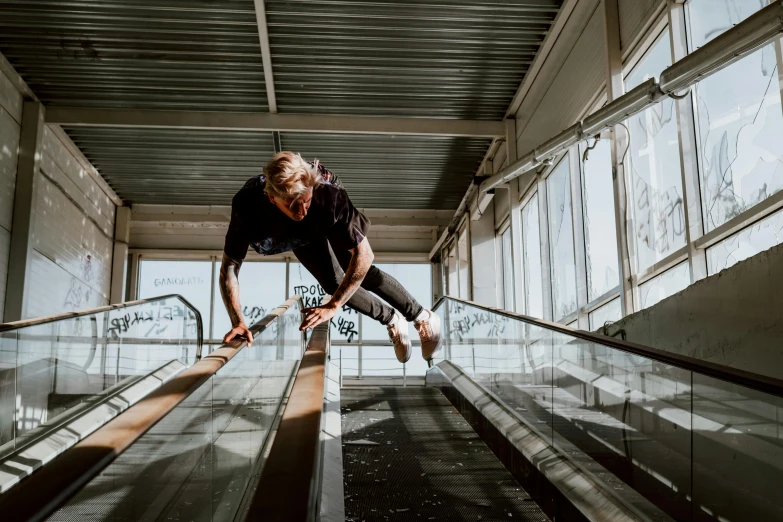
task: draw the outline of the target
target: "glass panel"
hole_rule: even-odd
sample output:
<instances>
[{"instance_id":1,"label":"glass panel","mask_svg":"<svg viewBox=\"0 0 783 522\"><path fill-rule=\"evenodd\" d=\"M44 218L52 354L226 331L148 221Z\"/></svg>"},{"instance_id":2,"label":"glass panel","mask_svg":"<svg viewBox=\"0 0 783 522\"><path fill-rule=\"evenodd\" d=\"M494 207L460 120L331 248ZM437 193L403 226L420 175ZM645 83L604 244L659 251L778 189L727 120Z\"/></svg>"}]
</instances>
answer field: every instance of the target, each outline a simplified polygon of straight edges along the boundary
<instances>
[{"instance_id":1,"label":"glass panel","mask_svg":"<svg viewBox=\"0 0 783 522\"><path fill-rule=\"evenodd\" d=\"M620 299L617 298L595 310L589 314L589 319L590 329L594 331L602 327L608 322L610 323L615 322L621 319L622 315Z\"/></svg>"},{"instance_id":2,"label":"glass panel","mask_svg":"<svg viewBox=\"0 0 783 522\"><path fill-rule=\"evenodd\" d=\"M558 320L575 312L577 306L576 285L576 266L575 262L569 159L567 154L546 180L547 186L548 205L549 235L552 264L552 290L554 319Z\"/></svg>"},{"instance_id":3,"label":"glass panel","mask_svg":"<svg viewBox=\"0 0 783 522\"><path fill-rule=\"evenodd\" d=\"M589 152L588 161L582 161L582 177L586 260L588 284L588 300L592 301L616 287L619 283L615 211L612 175L611 146L608 140L602 140ZM580 157L584 159L585 143L580 148Z\"/></svg>"},{"instance_id":4,"label":"glass panel","mask_svg":"<svg viewBox=\"0 0 783 522\"><path fill-rule=\"evenodd\" d=\"M707 249L708 273L712 275L741 261L781 243L783 239L783 211L778 211L736 234Z\"/></svg>"},{"instance_id":5,"label":"glass panel","mask_svg":"<svg viewBox=\"0 0 783 522\"><path fill-rule=\"evenodd\" d=\"M448 285L448 290L447 294L455 297L459 297L457 260L456 247L452 243L452 245L448 252L447 263Z\"/></svg>"},{"instance_id":6,"label":"glass panel","mask_svg":"<svg viewBox=\"0 0 783 522\"><path fill-rule=\"evenodd\" d=\"M459 263L459 296L463 299L470 299L470 280L469 276L470 264L467 224L459 234L458 244L459 254L458 253Z\"/></svg>"},{"instance_id":7,"label":"glass panel","mask_svg":"<svg viewBox=\"0 0 783 522\"><path fill-rule=\"evenodd\" d=\"M299 262L289 262L289 296L298 295L302 296L304 307L318 306L324 303L326 292L309 272ZM358 342L358 312L345 305L331 320L331 339L336 341Z\"/></svg>"},{"instance_id":8,"label":"glass panel","mask_svg":"<svg viewBox=\"0 0 783 522\"><path fill-rule=\"evenodd\" d=\"M252 346L243 349L215 375L136 442L48 520L55 521L84 520L115 520L120 512L123 520L233 520L252 477L291 376L302 353L302 339L298 327L300 319L298 307L291 307L285 314L257 336Z\"/></svg>"},{"instance_id":9,"label":"glass panel","mask_svg":"<svg viewBox=\"0 0 783 522\"><path fill-rule=\"evenodd\" d=\"M780 485L783 476L783 399L720 381L710 377L693 374L693 498L701 519L736 521L763 521L783 520L783 498L780 494Z\"/></svg>"},{"instance_id":10,"label":"glass panel","mask_svg":"<svg viewBox=\"0 0 783 522\"><path fill-rule=\"evenodd\" d=\"M783 140L783 121L775 46L771 44L701 81L694 90L697 105L701 183L705 229L710 231L767 198L783 188L783 151L779 145ZM696 49L743 20L769 2L765 0L692 0L688 5L691 40Z\"/></svg>"},{"instance_id":11,"label":"glass panel","mask_svg":"<svg viewBox=\"0 0 783 522\"><path fill-rule=\"evenodd\" d=\"M690 274L687 262L684 262L649 280L639 286L640 304L639 310L644 309L654 305L666 298L686 288L690 283Z\"/></svg>"},{"instance_id":12,"label":"glass panel","mask_svg":"<svg viewBox=\"0 0 783 522\"><path fill-rule=\"evenodd\" d=\"M501 237L502 274L503 282L503 309L515 311L514 287L513 262L511 227L507 227Z\"/></svg>"},{"instance_id":13,"label":"glass panel","mask_svg":"<svg viewBox=\"0 0 783 522\"><path fill-rule=\"evenodd\" d=\"M538 194L534 194L522 209L522 229L524 285L526 296L526 314L534 317L543 318L543 299L541 255Z\"/></svg>"},{"instance_id":14,"label":"glass panel","mask_svg":"<svg viewBox=\"0 0 783 522\"><path fill-rule=\"evenodd\" d=\"M178 298L173 297L127 307L8 330L0 334L0 471L0 492L12 486L15 482L68 448L144 396L136 384L149 374L161 370L150 382L160 383L195 362L199 338L199 327L196 312ZM112 407L101 409L104 398L119 397Z\"/></svg>"},{"instance_id":15,"label":"glass panel","mask_svg":"<svg viewBox=\"0 0 783 522\"><path fill-rule=\"evenodd\" d=\"M201 313L205 330L204 335L208 338L211 321L210 313L212 265L212 261L181 261L159 260L145 260L141 259L139 273L139 298L143 299L157 297L162 295L175 294L181 295L196 307Z\"/></svg>"},{"instance_id":16,"label":"glass panel","mask_svg":"<svg viewBox=\"0 0 783 522\"><path fill-rule=\"evenodd\" d=\"M630 150L628 160L631 166L630 187L634 222L633 229L637 271L641 272L685 245L685 229L681 167L676 113L673 99L667 98L654 106L628 119L630 134ZM630 90L650 78L658 76L662 70L671 65L670 42L667 29L660 37L626 79L626 90Z\"/></svg>"},{"instance_id":17,"label":"glass panel","mask_svg":"<svg viewBox=\"0 0 783 522\"><path fill-rule=\"evenodd\" d=\"M286 262L246 262L242 264L239 275L241 302L246 323L251 326L286 299ZM221 297L219 286L220 263L215 263L215 296L213 338L220 339L230 330L232 326Z\"/></svg>"}]
</instances>

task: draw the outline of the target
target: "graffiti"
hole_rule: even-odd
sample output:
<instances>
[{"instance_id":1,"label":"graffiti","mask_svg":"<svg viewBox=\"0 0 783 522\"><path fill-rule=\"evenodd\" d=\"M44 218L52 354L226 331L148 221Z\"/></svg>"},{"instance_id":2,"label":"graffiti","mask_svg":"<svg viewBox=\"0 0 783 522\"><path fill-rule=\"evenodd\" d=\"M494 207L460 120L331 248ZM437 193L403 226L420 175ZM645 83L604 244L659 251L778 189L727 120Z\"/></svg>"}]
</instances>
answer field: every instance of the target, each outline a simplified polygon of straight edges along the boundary
<instances>
[{"instance_id":1,"label":"graffiti","mask_svg":"<svg viewBox=\"0 0 783 522\"><path fill-rule=\"evenodd\" d=\"M262 318L266 316L266 311L263 307L255 306L251 307L245 306L243 308L243 314L248 324L252 324L256 322Z\"/></svg>"},{"instance_id":2,"label":"graffiti","mask_svg":"<svg viewBox=\"0 0 783 522\"><path fill-rule=\"evenodd\" d=\"M451 332L458 340L463 341L466 337L475 338L483 337L491 339L498 339L503 337L506 332L509 319L510 318L489 312L470 312L452 320ZM466 306L460 303L449 303L459 305L459 307L453 307L463 312L466 310ZM486 334L482 336L479 327L489 326L486 330ZM450 306L449 313L454 313Z\"/></svg>"},{"instance_id":3,"label":"graffiti","mask_svg":"<svg viewBox=\"0 0 783 522\"><path fill-rule=\"evenodd\" d=\"M180 307L165 306L160 304L153 307L139 311L127 312L123 315L111 319L107 331L107 337L114 339L119 339L129 334L144 338L160 336L166 334L175 336L181 334L177 332L170 332L170 326L175 325L181 325L188 330L181 335L194 334L197 327L192 312ZM138 325L143 325L143 327L133 328ZM187 316L187 321L183 320Z\"/></svg>"},{"instance_id":4,"label":"graffiti","mask_svg":"<svg viewBox=\"0 0 783 522\"><path fill-rule=\"evenodd\" d=\"M203 278L196 276L192 277L172 277L158 278L154 279L154 285L155 287L171 285L185 286L196 285L201 285L205 282Z\"/></svg>"},{"instance_id":5,"label":"graffiti","mask_svg":"<svg viewBox=\"0 0 783 522\"><path fill-rule=\"evenodd\" d=\"M302 298L304 307L313 307L322 305L327 292L319 285L300 285L294 287L294 294L299 294Z\"/></svg>"}]
</instances>

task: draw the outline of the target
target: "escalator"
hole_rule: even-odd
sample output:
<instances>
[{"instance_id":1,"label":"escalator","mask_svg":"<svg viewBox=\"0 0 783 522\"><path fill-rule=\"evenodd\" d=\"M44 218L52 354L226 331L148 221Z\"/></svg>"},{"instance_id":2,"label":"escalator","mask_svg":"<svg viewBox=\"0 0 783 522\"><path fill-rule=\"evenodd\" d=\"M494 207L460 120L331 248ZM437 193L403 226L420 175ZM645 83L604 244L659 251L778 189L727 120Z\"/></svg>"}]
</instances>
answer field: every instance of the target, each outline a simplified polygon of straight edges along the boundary
<instances>
[{"instance_id":1,"label":"escalator","mask_svg":"<svg viewBox=\"0 0 783 522\"><path fill-rule=\"evenodd\" d=\"M783 382L452 298L441 298L433 309L442 317L444 342L426 376L426 387L340 387L339 366L330 363L328 328L324 325L302 338L298 298L290 299L252 327L255 343L235 342L203 355L199 314L183 300L170 296L155 304L144 302L31 324L0 326L5 364L0 401L16 400L12 426L3 430L0 478L10 474L0 498L3 520L303 520L571 520L708 521L783 520L783 500L778 493L783 473ZM136 322L134 306L154 308ZM81 321L79 330L61 321Z\"/></svg>"}]
</instances>

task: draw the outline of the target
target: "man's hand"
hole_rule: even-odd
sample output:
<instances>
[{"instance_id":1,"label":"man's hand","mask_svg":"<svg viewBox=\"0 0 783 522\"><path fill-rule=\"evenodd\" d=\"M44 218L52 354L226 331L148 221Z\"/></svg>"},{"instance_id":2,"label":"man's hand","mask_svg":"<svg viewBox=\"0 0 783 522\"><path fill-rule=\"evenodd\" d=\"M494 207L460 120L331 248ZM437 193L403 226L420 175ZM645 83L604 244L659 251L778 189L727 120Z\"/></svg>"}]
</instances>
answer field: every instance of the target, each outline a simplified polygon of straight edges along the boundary
<instances>
[{"instance_id":1,"label":"man's hand","mask_svg":"<svg viewBox=\"0 0 783 522\"><path fill-rule=\"evenodd\" d=\"M247 339L247 344L251 345L253 341L253 336L246 324L243 322L235 327L225 335L223 339L223 343L227 343L233 339L240 337L243 337Z\"/></svg>"},{"instance_id":2,"label":"man's hand","mask_svg":"<svg viewBox=\"0 0 783 522\"><path fill-rule=\"evenodd\" d=\"M339 309L339 307L329 303L316 307L305 308L302 310L304 317L300 327L300 332L310 328L313 328L319 324L330 321L335 316Z\"/></svg>"}]
</instances>

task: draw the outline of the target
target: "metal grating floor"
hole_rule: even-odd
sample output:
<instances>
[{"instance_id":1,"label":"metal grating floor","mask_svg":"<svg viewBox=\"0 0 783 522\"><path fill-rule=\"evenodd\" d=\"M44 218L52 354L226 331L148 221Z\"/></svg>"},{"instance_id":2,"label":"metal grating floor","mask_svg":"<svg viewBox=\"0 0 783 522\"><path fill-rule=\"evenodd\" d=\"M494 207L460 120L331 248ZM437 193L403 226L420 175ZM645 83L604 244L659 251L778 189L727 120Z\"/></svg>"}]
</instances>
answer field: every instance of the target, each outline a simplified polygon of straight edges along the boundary
<instances>
[{"instance_id":1,"label":"metal grating floor","mask_svg":"<svg viewBox=\"0 0 783 522\"><path fill-rule=\"evenodd\" d=\"M539 507L519 485L464 419L437 389L420 387L390 387L379 388L343 389L341 393L346 520L355 522L368 521L496 521L503 520L548 521ZM378 445L356 445L351 442L367 440Z\"/></svg>"}]
</instances>

